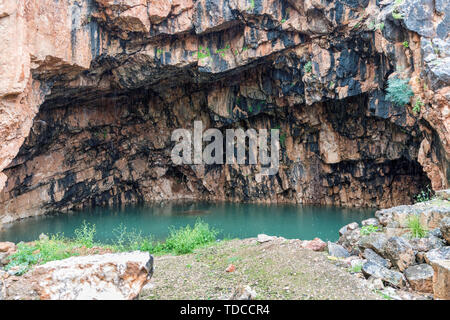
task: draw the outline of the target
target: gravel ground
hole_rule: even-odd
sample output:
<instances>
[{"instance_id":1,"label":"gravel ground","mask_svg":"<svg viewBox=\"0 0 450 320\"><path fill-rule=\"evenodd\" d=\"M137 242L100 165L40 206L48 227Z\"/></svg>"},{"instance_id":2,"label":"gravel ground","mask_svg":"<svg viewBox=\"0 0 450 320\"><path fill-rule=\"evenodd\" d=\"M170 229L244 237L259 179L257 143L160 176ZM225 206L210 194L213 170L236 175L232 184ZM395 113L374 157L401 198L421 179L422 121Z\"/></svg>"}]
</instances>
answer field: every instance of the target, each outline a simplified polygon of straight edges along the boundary
<instances>
[{"instance_id":1,"label":"gravel ground","mask_svg":"<svg viewBox=\"0 0 450 320\"><path fill-rule=\"evenodd\" d=\"M352 275L344 268L338 266L328 259L326 252L316 252L300 248L300 241L279 239L261 244L254 239L246 239L221 242L209 247L198 249L195 253L181 256L155 256L155 271L148 289L142 290L141 299L160 299L164 300L179 299L195 300L200 299L228 299L237 287L249 285L257 294L256 299L299 299L303 300L330 299L383 299L380 295L367 288L364 281ZM231 263L237 268L233 273L225 271Z\"/></svg>"}]
</instances>

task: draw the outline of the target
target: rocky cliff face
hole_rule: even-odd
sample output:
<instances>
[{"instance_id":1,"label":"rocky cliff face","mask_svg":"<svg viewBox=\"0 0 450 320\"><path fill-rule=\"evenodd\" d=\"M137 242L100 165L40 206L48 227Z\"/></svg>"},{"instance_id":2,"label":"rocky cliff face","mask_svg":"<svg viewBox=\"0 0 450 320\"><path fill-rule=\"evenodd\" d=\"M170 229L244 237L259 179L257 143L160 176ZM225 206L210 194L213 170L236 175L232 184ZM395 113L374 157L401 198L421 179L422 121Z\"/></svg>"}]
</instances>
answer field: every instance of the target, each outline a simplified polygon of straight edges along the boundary
<instances>
[{"instance_id":1,"label":"rocky cliff face","mask_svg":"<svg viewBox=\"0 0 450 320\"><path fill-rule=\"evenodd\" d=\"M435 189L448 188L450 173L449 53L450 6L446 0L433 1L317 0L308 1L274 0L62 0L5 0L0 5L1 49L0 121L0 186L0 222L56 210L179 198L246 201L289 201L304 203L383 207L410 202L413 195L429 184ZM256 166L218 165L174 166L170 159L172 129L192 128L194 120L202 120L207 127L228 128L280 128L281 164L279 175L255 179ZM396 77L407 79L414 95L406 106L393 104L386 97L387 80Z\"/></svg>"}]
</instances>

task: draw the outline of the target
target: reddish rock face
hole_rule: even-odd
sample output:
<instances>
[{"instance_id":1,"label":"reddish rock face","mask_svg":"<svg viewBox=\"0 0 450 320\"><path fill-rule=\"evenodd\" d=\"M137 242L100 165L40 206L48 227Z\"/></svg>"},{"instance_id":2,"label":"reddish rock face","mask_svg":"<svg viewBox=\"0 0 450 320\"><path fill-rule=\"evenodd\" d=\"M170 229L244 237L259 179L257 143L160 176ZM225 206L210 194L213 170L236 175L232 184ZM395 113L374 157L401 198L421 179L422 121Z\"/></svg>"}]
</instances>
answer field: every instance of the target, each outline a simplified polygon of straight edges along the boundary
<instances>
[{"instance_id":1,"label":"reddish rock face","mask_svg":"<svg viewBox=\"0 0 450 320\"><path fill-rule=\"evenodd\" d=\"M330 3L266 0L262 1L188 0L156 1L137 0L45 1L30 0L25 3L7 0L0 5L1 46L0 57L0 118L0 153L0 223L53 210L75 209L93 205L119 204L167 199L230 199L236 201L281 201L352 206L390 206L411 201L413 195L430 183L435 190L448 186L450 145L448 101L449 88L445 72L434 67L436 63L445 63L447 55L441 23L431 24L421 31L413 13L405 9L404 23L392 18L390 6L377 6L374 0L351 3L336 1ZM192 127L194 120L202 120L208 128L281 128L281 167L278 175L256 182L257 168L250 166L174 166L170 161L172 129ZM393 76L408 78L415 96L409 106L397 106L386 100L384 89L388 78ZM428 12L440 22L446 13L435 9ZM419 99L423 104L418 113L411 110Z\"/></svg>"}]
</instances>

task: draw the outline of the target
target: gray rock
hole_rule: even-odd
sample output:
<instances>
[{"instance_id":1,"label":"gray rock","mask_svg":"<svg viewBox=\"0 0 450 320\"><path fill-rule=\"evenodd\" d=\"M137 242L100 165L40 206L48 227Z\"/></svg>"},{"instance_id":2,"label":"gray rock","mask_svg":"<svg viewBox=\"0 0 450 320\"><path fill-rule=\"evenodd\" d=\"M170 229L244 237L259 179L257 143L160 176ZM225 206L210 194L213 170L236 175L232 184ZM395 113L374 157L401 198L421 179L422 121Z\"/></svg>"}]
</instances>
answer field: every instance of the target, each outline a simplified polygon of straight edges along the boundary
<instances>
[{"instance_id":1,"label":"gray rock","mask_svg":"<svg viewBox=\"0 0 450 320\"><path fill-rule=\"evenodd\" d=\"M383 247L387 240L387 237L382 233L378 232L374 232L369 235L361 237L361 238L358 242L358 246L363 250L367 248L369 248L373 250L378 254L382 255L383 257Z\"/></svg>"},{"instance_id":2,"label":"gray rock","mask_svg":"<svg viewBox=\"0 0 450 320\"><path fill-rule=\"evenodd\" d=\"M374 218L370 218L365 220L364 220L360 223L362 223L362 226L371 226L369 225L376 226L380 226L380 221L379 223L378 219Z\"/></svg>"},{"instance_id":3,"label":"gray rock","mask_svg":"<svg viewBox=\"0 0 450 320\"><path fill-rule=\"evenodd\" d=\"M381 280L393 286L398 287L403 287L405 283L404 280L403 275L399 272L392 270L390 270L384 267L370 261L368 261L362 266L362 270L363 274L367 277L373 277Z\"/></svg>"},{"instance_id":4,"label":"gray rock","mask_svg":"<svg viewBox=\"0 0 450 320\"><path fill-rule=\"evenodd\" d=\"M445 218L441 220L441 224L440 228L442 235L442 236L450 245L450 217L445 217Z\"/></svg>"},{"instance_id":5,"label":"gray rock","mask_svg":"<svg viewBox=\"0 0 450 320\"><path fill-rule=\"evenodd\" d=\"M345 233L341 236L340 237L337 243L341 245L349 251L353 255L359 255L360 251L357 245L358 242L361 237L359 228L352 230Z\"/></svg>"},{"instance_id":6,"label":"gray rock","mask_svg":"<svg viewBox=\"0 0 450 320\"><path fill-rule=\"evenodd\" d=\"M381 279L370 276L367 280L368 280L369 286L373 289L378 290L380 290L384 289L384 285L382 280Z\"/></svg>"},{"instance_id":7,"label":"gray rock","mask_svg":"<svg viewBox=\"0 0 450 320\"><path fill-rule=\"evenodd\" d=\"M350 255L348 251L343 247L340 245L329 241L328 244L328 249L329 255L340 258L345 258L350 257Z\"/></svg>"},{"instance_id":8,"label":"gray rock","mask_svg":"<svg viewBox=\"0 0 450 320\"><path fill-rule=\"evenodd\" d=\"M339 235L341 236L350 231L353 230L357 229L359 226L360 225L356 222L352 222L352 223L346 225L342 227L339 231Z\"/></svg>"},{"instance_id":9,"label":"gray rock","mask_svg":"<svg viewBox=\"0 0 450 320\"><path fill-rule=\"evenodd\" d=\"M449 200L450 202L450 189L447 189L443 190L439 190L435 192L436 198L443 200ZM441 42L437 41L434 41L435 44L439 44ZM444 47L446 45L444 44L440 47ZM449 46L450 46L448 43L446 44ZM450 49L445 49L450 51Z\"/></svg>"},{"instance_id":10,"label":"gray rock","mask_svg":"<svg viewBox=\"0 0 450 320\"><path fill-rule=\"evenodd\" d=\"M411 266L406 269L404 273L406 278L411 286L413 290L426 293L433 293L433 276L434 272L432 267L427 264L420 264L418 265Z\"/></svg>"},{"instance_id":11,"label":"gray rock","mask_svg":"<svg viewBox=\"0 0 450 320\"><path fill-rule=\"evenodd\" d=\"M439 238L443 238L443 236L440 228L435 228L429 231L427 236L433 236Z\"/></svg>"},{"instance_id":12,"label":"gray rock","mask_svg":"<svg viewBox=\"0 0 450 320\"><path fill-rule=\"evenodd\" d=\"M370 248L366 248L363 254L365 258L369 261L384 267L389 268L391 267L391 264L389 260L383 258Z\"/></svg>"},{"instance_id":13,"label":"gray rock","mask_svg":"<svg viewBox=\"0 0 450 320\"><path fill-rule=\"evenodd\" d=\"M8 259L6 259L10 256L9 255L8 253L1 253L0 251L0 267L4 266L8 263Z\"/></svg>"},{"instance_id":14,"label":"gray rock","mask_svg":"<svg viewBox=\"0 0 450 320\"><path fill-rule=\"evenodd\" d=\"M426 37L432 37L435 33L432 19L434 12L434 0L404 0L402 4L398 8L399 12L403 14L403 21L408 29L416 32L420 35Z\"/></svg>"},{"instance_id":15,"label":"gray rock","mask_svg":"<svg viewBox=\"0 0 450 320\"><path fill-rule=\"evenodd\" d=\"M415 238L410 240L409 242L415 252L427 252L434 249L444 246L443 241L443 240L433 236L429 236L425 238Z\"/></svg>"},{"instance_id":16,"label":"gray rock","mask_svg":"<svg viewBox=\"0 0 450 320\"><path fill-rule=\"evenodd\" d=\"M446 246L441 248L432 250L426 253L425 256L425 260L428 264L432 264L433 261L444 260L450 260L450 246Z\"/></svg>"},{"instance_id":17,"label":"gray rock","mask_svg":"<svg viewBox=\"0 0 450 320\"><path fill-rule=\"evenodd\" d=\"M410 266L415 264L415 254L409 242L405 239L401 237L390 237L385 243L382 250L384 254L383 256L391 261L391 263L395 266L401 271L403 271Z\"/></svg>"}]
</instances>

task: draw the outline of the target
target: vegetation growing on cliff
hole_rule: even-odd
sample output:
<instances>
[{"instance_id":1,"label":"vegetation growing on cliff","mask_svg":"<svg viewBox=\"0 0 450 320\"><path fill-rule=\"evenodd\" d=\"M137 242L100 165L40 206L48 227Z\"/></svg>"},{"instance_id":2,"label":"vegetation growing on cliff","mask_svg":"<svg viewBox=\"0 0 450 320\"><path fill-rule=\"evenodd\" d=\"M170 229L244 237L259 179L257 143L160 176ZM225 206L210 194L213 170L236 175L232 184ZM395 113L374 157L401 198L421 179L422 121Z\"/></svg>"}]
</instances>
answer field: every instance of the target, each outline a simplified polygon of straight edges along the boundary
<instances>
[{"instance_id":1,"label":"vegetation growing on cliff","mask_svg":"<svg viewBox=\"0 0 450 320\"><path fill-rule=\"evenodd\" d=\"M408 83L409 83L409 79L402 79L395 77L391 77L388 81L387 93L386 98L394 104L400 106L404 106L410 102L410 98L414 95L412 90Z\"/></svg>"}]
</instances>

